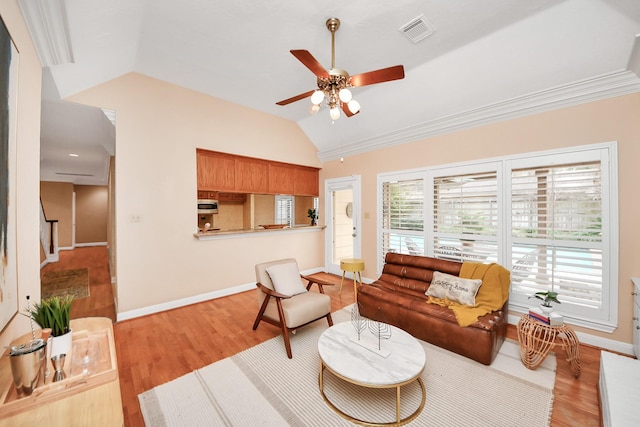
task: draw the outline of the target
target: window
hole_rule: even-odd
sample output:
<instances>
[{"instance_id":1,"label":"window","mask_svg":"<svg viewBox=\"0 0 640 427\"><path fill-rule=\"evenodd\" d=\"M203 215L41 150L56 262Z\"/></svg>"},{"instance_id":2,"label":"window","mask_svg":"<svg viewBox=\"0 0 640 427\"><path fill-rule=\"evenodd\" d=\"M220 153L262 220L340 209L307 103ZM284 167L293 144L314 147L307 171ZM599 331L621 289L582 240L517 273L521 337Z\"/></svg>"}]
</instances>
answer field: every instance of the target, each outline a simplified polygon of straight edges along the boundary
<instances>
[{"instance_id":1,"label":"window","mask_svg":"<svg viewBox=\"0 0 640 427\"><path fill-rule=\"evenodd\" d=\"M433 185L433 221L432 226L433 256L460 262L467 261L483 262L487 261L496 262L498 255L498 177L495 168L484 171L455 175L448 175L432 174L430 181ZM463 172L452 170L448 172Z\"/></svg>"},{"instance_id":2,"label":"window","mask_svg":"<svg viewBox=\"0 0 640 427\"><path fill-rule=\"evenodd\" d=\"M382 265L387 252L393 252L417 255L424 255L424 174L403 174L384 177L380 180L381 200L381 229L380 260Z\"/></svg>"},{"instance_id":3,"label":"window","mask_svg":"<svg viewBox=\"0 0 640 427\"><path fill-rule=\"evenodd\" d=\"M559 293L563 311L586 319L608 320L611 309L608 287L617 288L616 282L611 281L606 272L611 270L612 262L611 250L607 244L611 239L610 221L602 219L612 217L604 201L608 199L611 178L605 173L608 162L601 156L607 152L587 151L561 156L543 156L525 161L515 160L509 163L510 185L510 263L512 270L512 300L525 306L529 296L539 291L555 291Z\"/></svg>"},{"instance_id":4,"label":"window","mask_svg":"<svg viewBox=\"0 0 640 427\"><path fill-rule=\"evenodd\" d=\"M611 332L617 323L617 224L617 183L615 171L616 149L615 143L509 157L427 169L409 173L381 174L378 178L380 217L378 236L379 272L384 264L384 255L389 251L412 254L423 254L456 261L496 262L512 270L510 306L523 312L536 304L528 298L538 291L559 291L562 313L575 324Z\"/></svg>"},{"instance_id":5,"label":"window","mask_svg":"<svg viewBox=\"0 0 640 427\"><path fill-rule=\"evenodd\" d=\"M293 226L294 220L294 196L285 196L279 195L275 197L275 216L274 216L276 224L286 224L289 226Z\"/></svg>"}]
</instances>

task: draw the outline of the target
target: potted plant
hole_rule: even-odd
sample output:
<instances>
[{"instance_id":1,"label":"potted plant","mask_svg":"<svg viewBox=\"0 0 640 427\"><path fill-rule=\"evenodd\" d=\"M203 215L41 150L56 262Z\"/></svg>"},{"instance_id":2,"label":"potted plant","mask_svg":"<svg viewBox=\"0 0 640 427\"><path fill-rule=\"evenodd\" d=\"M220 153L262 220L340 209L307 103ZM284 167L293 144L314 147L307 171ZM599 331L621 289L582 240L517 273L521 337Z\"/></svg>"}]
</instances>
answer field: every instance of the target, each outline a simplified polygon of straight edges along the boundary
<instances>
[{"instance_id":1,"label":"potted plant","mask_svg":"<svg viewBox=\"0 0 640 427\"><path fill-rule=\"evenodd\" d=\"M28 307L27 314L31 319L43 329L51 329L52 342L51 357L60 354L69 354L71 347L70 310L74 298L71 294L63 297L53 297L42 299L40 303L35 303L32 307Z\"/></svg>"},{"instance_id":2,"label":"potted plant","mask_svg":"<svg viewBox=\"0 0 640 427\"><path fill-rule=\"evenodd\" d=\"M316 209L310 209L312 208L308 209L307 215L310 219L311 217L311 225L316 225L317 223L318 215Z\"/></svg>"},{"instance_id":3,"label":"potted plant","mask_svg":"<svg viewBox=\"0 0 640 427\"><path fill-rule=\"evenodd\" d=\"M562 304L557 298L559 293L552 291L540 291L529 297L530 298L535 298L541 300L542 302L540 305L540 307L544 313L550 313L553 309L552 303Z\"/></svg>"}]
</instances>

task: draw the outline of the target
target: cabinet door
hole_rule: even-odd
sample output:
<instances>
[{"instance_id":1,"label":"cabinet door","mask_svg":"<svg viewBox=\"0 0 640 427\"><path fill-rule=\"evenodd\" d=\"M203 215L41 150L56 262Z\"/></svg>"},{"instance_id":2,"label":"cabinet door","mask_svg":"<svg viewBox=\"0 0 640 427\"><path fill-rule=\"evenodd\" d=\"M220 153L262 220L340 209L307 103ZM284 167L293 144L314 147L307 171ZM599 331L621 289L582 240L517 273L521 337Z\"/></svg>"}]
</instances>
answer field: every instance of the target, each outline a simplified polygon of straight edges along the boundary
<instances>
[{"instance_id":1,"label":"cabinet door","mask_svg":"<svg viewBox=\"0 0 640 427\"><path fill-rule=\"evenodd\" d=\"M235 161L234 157L215 154L205 154L197 152L197 181L199 190L235 190Z\"/></svg>"},{"instance_id":2,"label":"cabinet door","mask_svg":"<svg viewBox=\"0 0 640 427\"><path fill-rule=\"evenodd\" d=\"M294 195L319 196L319 170L312 168L307 168L297 167L294 172Z\"/></svg>"},{"instance_id":3,"label":"cabinet door","mask_svg":"<svg viewBox=\"0 0 640 427\"><path fill-rule=\"evenodd\" d=\"M227 193L222 192L218 193L218 201L222 203L226 202L239 203L243 203L245 202L247 198L246 194L242 193Z\"/></svg>"},{"instance_id":4,"label":"cabinet door","mask_svg":"<svg viewBox=\"0 0 640 427\"><path fill-rule=\"evenodd\" d=\"M236 190L249 193L265 193L269 191L268 180L268 162L257 159L245 158L237 158L235 167L236 169Z\"/></svg>"},{"instance_id":5,"label":"cabinet door","mask_svg":"<svg viewBox=\"0 0 640 427\"><path fill-rule=\"evenodd\" d=\"M269 171L268 192L275 194L285 194L289 195L294 194L295 167L291 165L271 163L273 164L269 164Z\"/></svg>"}]
</instances>

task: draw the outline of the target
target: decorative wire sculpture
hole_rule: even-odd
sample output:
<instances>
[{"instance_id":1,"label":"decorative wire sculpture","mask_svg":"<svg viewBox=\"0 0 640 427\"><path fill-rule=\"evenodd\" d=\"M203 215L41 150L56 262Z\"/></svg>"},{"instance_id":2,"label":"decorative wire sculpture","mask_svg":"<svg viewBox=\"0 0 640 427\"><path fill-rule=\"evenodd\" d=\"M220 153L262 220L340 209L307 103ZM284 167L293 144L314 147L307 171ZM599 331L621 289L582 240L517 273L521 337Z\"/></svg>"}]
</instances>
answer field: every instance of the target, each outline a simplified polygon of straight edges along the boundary
<instances>
[{"instance_id":1,"label":"decorative wire sculpture","mask_svg":"<svg viewBox=\"0 0 640 427\"><path fill-rule=\"evenodd\" d=\"M358 339L360 341L361 332L363 332L366 328L367 319L361 316L359 311L358 304L354 304L351 313L351 322L353 326L357 333Z\"/></svg>"},{"instance_id":2,"label":"decorative wire sculpture","mask_svg":"<svg viewBox=\"0 0 640 427\"><path fill-rule=\"evenodd\" d=\"M390 325L380 322L369 319L368 326L369 330L378 340L378 350L381 350L381 341L384 339L391 339L391 330Z\"/></svg>"},{"instance_id":3,"label":"decorative wire sculpture","mask_svg":"<svg viewBox=\"0 0 640 427\"><path fill-rule=\"evenodd\" d=\"M392 334L390 325L385 322L386 319L383 313L378 308L376 317L381 319L383 321L377 321L363 317L360 313L359 304L354 304L354 305L351 311L351 322L357 333L359 342L362 333L367 327L370 332L377 340L378 350L381 350L381 341L390 339Z\"/></svg>"}]
</instances>

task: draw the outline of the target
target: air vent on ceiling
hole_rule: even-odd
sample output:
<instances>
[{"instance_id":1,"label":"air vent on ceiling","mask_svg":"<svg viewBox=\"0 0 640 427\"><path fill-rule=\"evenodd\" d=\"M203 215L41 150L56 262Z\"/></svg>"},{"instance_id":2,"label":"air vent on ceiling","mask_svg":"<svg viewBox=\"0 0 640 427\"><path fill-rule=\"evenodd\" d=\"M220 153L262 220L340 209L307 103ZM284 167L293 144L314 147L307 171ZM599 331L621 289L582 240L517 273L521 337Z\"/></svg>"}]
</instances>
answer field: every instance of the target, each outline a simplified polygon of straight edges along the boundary
<instances>
[{"instance_id":1,"label":"air vent on ceiling","mask_svg":"<svg viewBox=\"0 0 640 427\"><path fill-rule=\"evenodd\" d=\"M408 38L415 43L419 42L433 33L435 29L426 19L423 14L412 20L408 23L402 26L399 30Z\"/></svg>"},{"instance_id":2,"label":"air vent on ceiling","mask_svg":"<svg viewBox=\"0 0 640 427\"><path fill-rule=\"evenodd\" d=\"M79 176L90 177L95 176L92 174L74 173L68 173L60 172L56 172L57 175L75 176Z\"/></svg>"}]
</instances>

